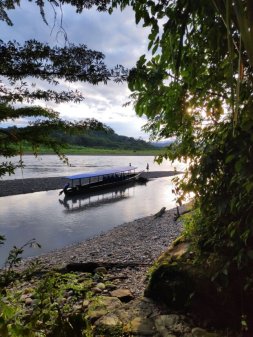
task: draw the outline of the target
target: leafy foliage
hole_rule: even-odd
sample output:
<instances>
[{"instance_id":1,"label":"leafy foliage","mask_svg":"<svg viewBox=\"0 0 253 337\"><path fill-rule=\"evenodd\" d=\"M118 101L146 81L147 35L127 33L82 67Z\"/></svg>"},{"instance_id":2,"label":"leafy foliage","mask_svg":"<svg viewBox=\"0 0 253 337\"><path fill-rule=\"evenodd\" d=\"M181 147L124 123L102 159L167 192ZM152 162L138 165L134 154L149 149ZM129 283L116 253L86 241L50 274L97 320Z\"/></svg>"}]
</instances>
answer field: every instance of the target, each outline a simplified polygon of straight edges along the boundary
<instances>
[{"instance_id":1,"label":"leafy foliage","mask_svg":"<svg viewBox=\"0 0 253 337\"><path fill-rule=\"evenodd\" d=\"M89 9L93 7L91 6L96 6L98 11L104 11L107 9L108 1L104 0L49 0L45 1L41 0L32 1L34 0L29 0L31 3L34 2L37 4L40 10L40 13L45 23L47 23L45 11L44 12L45 3L49 3L55 10L60 7L64 4L69 4L75 7L76 7L76 11L77 13L81 13L84 9ZM21 1L22 0L3 0L0 4L0 20L4 21L9 25L13 25L12 21L11 20L8 15L8 10L13 10L18 6L20 5Z\"/></svg>"},{"instance_id":2,"label":"leafy foliage","mask_svg":"<svg viewBox=\"0 0 253 337\"><path fill-rule=\"evenodd\" d=\"M205 145L203 149L203 154L198 165L190 167L187 188L195 193L196 206L201 210L201 216L196 219L191 235L199 250L202 258L215 255L224 261L221 272L226 270L226 274L233 274L235 270L242 270L247 277L242 283L245 282L242 286L246 286L248 277L251 277L251 269L248 267L252 265L253 253L253 232L251 215L253 210L252 208L253 198L253 180L252 171L253 165L252 158L252 142L253 120L248 118L240 123L234 134L231 125L227 124L221 125L216 128L216 132L205 132Z\"/></svg>"},{"instance_id":3,"label":"leafy foliage","mask_svg":"<svg viewBox=\"0 0 253 337\"><path fill-rule=\"evenodd\" d=\"M118 66L111 70L107 68L103 61L104 55L100 52L90 50L84 45L75 46L71 45L62 48L58 47L52 47L34 40L26 41L24 45L20 45L17 41L5 43L0 40L0 56L2 61L0 67L0 76L6 78L0 82L0 102L8 103L9 102L32 102L36 99L41 100L51 100L57 103L70 101L79 102L85 99L80 92L70 90L69 92L65 91L57 92L57 90L37 88L36 82L29 85L29 83L22 80L29 77L43 80L54 86L59 84L60 78L70 82L77 82L75 81L87 82L93 85L100 83L106 83L112 78L117 82L124 80L128 72L122 67Z\"/></svg>"},{"instance_id":4,"label":"leafy foliage","mask_svg":"<svg viewBox=\"0 0 253 337\"><path fill-rule=\"evenodd\" d=\"M35 117L35 122L30 122L27 127L20 128L14 127L6 129L2 128L0 130L0 154L4 157L9 158L17 155L21 155L19 163L15 165L11 162L3 162L0 166L0 176L7 173L12 174L17 167L23 167L22 154L23 154L22 145L25 142L32 144L34 156L38 154L40 146L44 145L52 149L63 161L68 162L63 152L63 147L64 145L61 140L54 137L54 132L60 130L64 133L79 133L92 129L102 129L108 132L112 132L110 128L93 119L88 119L78 122L73 122L63 121L56 112L38 107L13 108L12 106L4 104L0 104L0 111L1 113L0 122L6 120L10 117L15 118L20 118L25 116L30 117Z\"/></svg>"},{"instance_id":5,"label":"leafy foliage","mask_svg":"<svg viewBox=\"0 0 253 337\"><path fill-rule=\"evenodd\" d=\"M27 336L36 337L40 336L55 337L60 336L62 337L70 335L76 337L87 336L86 332L88 327L84 315L73 309L76 302L81 301L89 295L92 283L92 279L89 274L80 282L79 277L75 274L60 274L55 272L46 274L42 279L34 279L33 287L27 288L23 288L22 282L16 281L12 288L8 288L0 296L0 330L1 336L11 336L15 337ZM27 291L33 303L31 307L25 302ZM67 295L71 292L71 296Z\"/></svg>"},{"instance_id":6,"label":"leafy foliage","mask_svg":"<svg viewBox=\"0 0 253 337\"><path fill-rule=\"evenodd\" d=\"M4 42L0 39L0 123L13 121L14 127L10 130L0 128L0 156L8 159L16 155L20 155L20 161L19 165L14 165L11 160L1 161L0 166L0 177L6 174L12 174L17 167L22 167L22 142L28 142L32 144L36 156L40 146L44 145L52 149L63 161L68 162L63 153L64 144L53 136L52 130L56 131L60 130L64 133L82 132L86 130L99 130L112 131L108 127L91 118L80 122L70 122L61 120L57 112L34 105L35 101L53 101L57 103L72 101L78 103L84 99L83 94L78 91L55 90L60 81L77 82L87 82L93 85L107 82L112 79L116 82L125 81L128 71L118 64L114 69L108 69L104 62L104 55L100 52L88 49L86 45L80 45L76 46L69 43L64 47L52 47L34 40L27 41L22 45L15 41ZM55 8L61 9L62 3L69 3L77 7L77 12L81 12L85 8L90 8L94 5L100 10L105 10L107 2L97 0L83 1L51 1L47 1ZM8 10L14 9L21 4L19 0L1 1L0 8L0 20L13 25L8 15ZM25 119L29 118L31 122L24 128L15 128L16 119ZM46 23L44 8L44 1L36 1L43 19Z\"/></svg>"},{"instance_id":7,"label":"leafy foliage","mask_svg":"<svg viewBox=\"0 0 253 337\"><path fill-rule=\"evenodd\" d=\"M22 255L24 251L24 249L28 247L33 248L31 247L36 247L41 248L40 244L37 243L35 239L28 240L25 244L20 247L14 246L10 251L6 261L5 262L4 267L0 272L0 286L8 285L11 282L17 277L17 272L15 271L15 267L17 267L20 263L22 259Z\"/></svg>"},{"instance_id":8,"label":"leafy foliage","mask_svg":"<svg viewBox=\"0 0 253 337\"><path fill-rule=\"evenodd\" d=\"M127 75L122 66L118 66L113 70L108 70L103 61L104 56L102 53L90 50L84 45L74 46L73 45L63 48L56 47L52 48L47 45L34 41L28 41L22 46L16 42L11 42L5 43L0 40L0 53L1 57L0 74L2 80L0 80L0 123L5 122L14 121L21 118L30 118L31 121L27 127L23 128L13 128L9 130L1 128L0 133L0 155L6 158L10 158L16 155L22 155L22 142L27 141L32 144L36 156L40 145L45 145L53 149L63 161L67 161L62 151L62 143L52 136L52 130L61 130L65 133L81 132L92 129L103 129L107 132L111 129L91 118L80 122L70 122L61 120L57 112L37 106L32 105L35 100L55 101L57 103L70 101L79 102L83 100L82 94L77 91L63 91L59 92L49 89L36 88L36 84L24 81L27 77L46 81L51 85L55 85L59 84L58 80L63 79L70 82L77 81L87 82L94 85L100 82L106 82L113 77L115 81L120 81ZM0 176L14 173L16 166L10 161L3 161L0 166ZM13 105L18 103L23 105L19 108ZM18 166L23 166L22 157ZM28 106L23 106L28 103L31 104Z\"/></svg>"},{"instance_id":9,"label":"leafy foliage","mask_svg":"<svg viewBox=\"0 0 253 337\"><path fill-rule=\"evenodd\" d=\"M164 155L159 157L158 162L164 158L189 160L189 168L179 186L181 193L178 201L181 202L186 194L195 193L195 210L188 220L186 234L193 240L195 251L203 265L207 263L213 267L212 280L217 280L217 289L225 291L226 287L240 277L241 302L245 304L244 300L252 291L252 244L253 240L252 217L252 109L253 62L252 55L252 16L253 10L251 1L206 1L200 0L152 1L144 2L140 0L133 1L115 0L113 6L132 6L136 14L136 21L150 27L149 43L148 47L150 54L142 56L130 73L128 79L137 114L147 116L148 122L145 128L152 133L154 138L177 137L177 141L169 147ZM243 304L242 315L247 308Z\"/></svg>"},{"instance_id":10,"label":"leafy foliage","mask_svg":"<svg viewBox=\"0 0 253 337\"><path fill-rule=\"evenodd\" d=\"M75 309L76 304L81 302L87 297L91 297L93 294L91 290L93 283L92 275L88 273L80 275L72 273L62 274L58 272L54 272L42 271L40 262L36 260L31 261L23 271L18 271L17 267L20 265L24 249L28 247L40 246L33 238L21 247L14 246L10 252L4 267L0 273L0 335L4 337L10 336L17 337L26 336L37 337L41 336L54 337L60 336L62 337L71 335L75 337L87 336L86 332L89 330L85 317L80 312L81 305Z\"/></svg>"}]
</instances>

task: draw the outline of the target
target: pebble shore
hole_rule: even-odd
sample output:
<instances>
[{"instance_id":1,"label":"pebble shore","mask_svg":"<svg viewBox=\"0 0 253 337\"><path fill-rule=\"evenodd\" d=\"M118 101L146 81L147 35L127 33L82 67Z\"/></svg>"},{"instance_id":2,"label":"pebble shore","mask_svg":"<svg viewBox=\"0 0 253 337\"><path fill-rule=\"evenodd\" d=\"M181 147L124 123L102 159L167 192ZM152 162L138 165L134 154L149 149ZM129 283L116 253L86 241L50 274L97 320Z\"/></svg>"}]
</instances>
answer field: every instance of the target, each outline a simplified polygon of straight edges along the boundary
<instances>
[{"instance_id":1,"label":"pebble shore","mask_svg":"<svg viewBox=\"0 0 253 337\"><path fill-rule=\"evenodd\" d=\"M126 265L120 268L116 267L109 272L117 275L119 286L130 289L134 296L142 295L146 285L146 273L153 263L181 232L181 224L174 221L175 209L167 210L161 217L150 216L132 221L121 225L107 232L80 243L44 254L38 257L38 261L41 265L42 269L64 268L68 263L84 263L88 262L105 263L121 263ZM23 268L31 260L27 258L24 262Z\"/></svg>"}]
</instances>

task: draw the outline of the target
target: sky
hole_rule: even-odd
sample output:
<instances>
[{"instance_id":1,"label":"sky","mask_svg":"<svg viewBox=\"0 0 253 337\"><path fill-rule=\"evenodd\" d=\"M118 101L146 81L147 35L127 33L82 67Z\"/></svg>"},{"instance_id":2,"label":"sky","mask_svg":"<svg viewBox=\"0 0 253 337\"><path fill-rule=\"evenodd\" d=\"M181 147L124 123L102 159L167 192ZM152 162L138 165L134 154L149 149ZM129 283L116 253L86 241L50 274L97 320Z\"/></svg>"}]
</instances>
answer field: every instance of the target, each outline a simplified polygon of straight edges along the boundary
<instances>
[{"instance_id":1,"label":"sky","mask_svg":"<svg viewBox=\"0 0 253 337\"><path fill-rule=\"evenodd\" d=\"M117 10L111 15L99 12L94 8L90 10L86 10L81 14L76 14L75 9L67 5L63 5L63 25L70 42L76 44L85 44L88 48L100 51L105 55L105 64L110 68L118 64L121 64L128 68L133 67L140 56L147 52L147 48L149 31L140 25L136 26L133 12L129 7L122 12ZM78 89L84 95L85 99L82 103L66 103L56 104L52 102L43 103L46 106L52 108L60 113L61 118L71 120L75 120L87 118L95 118L109 126L118 134L148 140L149 135L142 131L142 127L145 123L145 117L141 118L137 116L132 105L123 108L123 104L129 101L130 92L127 87L127 83L117 84L112 81L106 85L100 84L96 86L89 84L61 82L61 88ZM6 42L9 40L15 40L21 43L30 39L34 39L52 45L64 46L64 41L63 34L59 33L60 14L58 13L57 24L53 27L54 18L53 20L54 13L50 5L46 7L46 17L48 25L44 23L40 15L38 7L30 3L26 0L21 0L21 4L19 8L8 12L11 19L14 25L10 28L7 24L0 21L0 39ZM43 105L41 101L39 105Z\"/></svg>"}]
</instances>

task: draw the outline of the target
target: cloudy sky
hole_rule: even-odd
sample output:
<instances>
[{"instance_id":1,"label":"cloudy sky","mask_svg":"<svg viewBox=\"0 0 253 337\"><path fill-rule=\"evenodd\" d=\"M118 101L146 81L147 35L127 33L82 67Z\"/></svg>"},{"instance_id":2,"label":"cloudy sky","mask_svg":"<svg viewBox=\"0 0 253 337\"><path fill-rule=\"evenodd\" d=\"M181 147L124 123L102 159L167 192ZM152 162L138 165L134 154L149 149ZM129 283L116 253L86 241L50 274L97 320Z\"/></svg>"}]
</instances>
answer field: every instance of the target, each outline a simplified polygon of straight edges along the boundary
<instances>
[{"instance_id":1,"label":"cloudy sky","mask_svg":"<svg viewBox=\"0 0 253 337\"><path fill-rule=\"evenodd\" d=\"M63 6L63 26L68 36L68 40L72 43L79 44L79 43L86 44L88 48L103 52L106 57L105 62L110 68L117 64L121 64L129 68L133 67L140 56L146 52L147 43L148 30L141 27L141 25L136 26L135 21L134 14L131 9L127 9L122 12L116 11L111 15L99 12L94 9L84 11L82 14L76 14L74 9L70 6ZM93 117L110 126L119 134L137 138L141 137L147 140L149 136L140 129L145 123L145 119L137 117L132 106L125 107L121 106L126 102L129 101L128 97L130 93L126 84L117 84L112 82L105 85L92 86L89 84L71 83L73 84L64 83L68 88L80 90L86 98L84 102L77 104L73 103L57 104L48 103L47 105L60 113L63 118L76 120L88 117ZM36 39L42 42L50 43L50 45L64 45L64 38L59 32L60 13L58 16L58 22L53 29L53 17L54 13L50 5L46 9L46 17L49 24L48 26L43 22L39 12L39 8L30 3L26 0L22 0L20 8L13 11L9 11L9 15L14 24L11 28L1 21L0 26L1 33L0 38L5 41L14 40L21 42L30 39Z\"/></svg>"}]
</instances>

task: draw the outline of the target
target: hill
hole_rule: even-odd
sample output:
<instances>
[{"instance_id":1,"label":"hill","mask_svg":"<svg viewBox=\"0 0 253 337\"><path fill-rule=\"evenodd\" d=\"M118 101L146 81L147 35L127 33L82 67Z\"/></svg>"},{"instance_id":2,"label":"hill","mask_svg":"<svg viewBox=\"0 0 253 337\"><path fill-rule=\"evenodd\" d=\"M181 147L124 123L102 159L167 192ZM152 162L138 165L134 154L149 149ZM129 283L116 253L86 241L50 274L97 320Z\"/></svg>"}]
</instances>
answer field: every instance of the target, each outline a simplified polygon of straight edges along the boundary
<instances>
[{"instance_id":1,"label":"hill","mask_svg":"<svg viewBox=\"0 0 253 337\"><path fill-rule=\"evenodd\" d=\"M174 142L176 140L172 139L169 139L167 140L155 142L151 142L150 144L155 147L158 148L163 148L168 146Z\"/></svg>"},{"instance_id":2,"label":"hill","mask_svg":"<svg viewBox=\"0 0 253 337\"><path fill-rule=\"evenodd\" d=\"M71 145L75 145L79 146L97 148L112 149L125 150L153 150L156 148L152 144L141 139L136 139L132 137L129 137L116 134L114 131L109 133L102 131L87 131L83 134L79 135L65 135L62 133L57 133L56 136L58 138L63 142Z\"/></svg>"}]
</instances>

